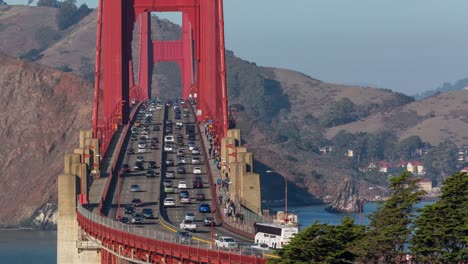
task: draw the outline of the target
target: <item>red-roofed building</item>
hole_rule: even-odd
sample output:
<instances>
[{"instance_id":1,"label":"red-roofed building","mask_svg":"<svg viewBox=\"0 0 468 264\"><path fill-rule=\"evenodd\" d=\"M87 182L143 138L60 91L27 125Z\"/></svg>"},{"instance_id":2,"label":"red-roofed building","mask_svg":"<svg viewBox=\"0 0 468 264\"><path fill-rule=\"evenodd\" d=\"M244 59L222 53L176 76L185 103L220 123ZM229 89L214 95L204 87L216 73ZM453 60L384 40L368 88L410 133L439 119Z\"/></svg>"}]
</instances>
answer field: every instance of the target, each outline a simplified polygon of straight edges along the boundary
<instances>
[{"instance_id":1,"label":"red-roofed building","mask_svg":"<svg viewBox=\"0 0 468 264\"><path fill-rule=\"evenodd\" d=\"M460 172L464 173L462 172L464 172L468 173L468 167L463 167L465 168L462 168Z\"/></svg>"},{"instance_id":2,"label":"red-roofed building","mask_svg":"<svg viewBox=\"0 0 468 264\"><path fill-rule=\"evenodd\" d=\"M416 161L411 161L406 164L406 170L414 174L423 175L424 173L424 167L422 162Z\"/></svg>"}]
</instances>

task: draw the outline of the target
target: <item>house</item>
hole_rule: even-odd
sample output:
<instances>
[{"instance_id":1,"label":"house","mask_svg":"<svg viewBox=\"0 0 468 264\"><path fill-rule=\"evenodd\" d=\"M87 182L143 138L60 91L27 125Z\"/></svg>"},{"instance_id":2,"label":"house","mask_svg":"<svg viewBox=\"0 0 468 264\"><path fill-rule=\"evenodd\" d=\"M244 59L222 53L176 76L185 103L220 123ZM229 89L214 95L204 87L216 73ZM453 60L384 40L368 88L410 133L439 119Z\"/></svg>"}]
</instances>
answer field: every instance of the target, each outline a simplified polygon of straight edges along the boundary
<instances>
[{"instance_id":1,"label":"house","mask_svg":"<svg viewBox=\"0 0 468 264\"><path fill-rule=\"evenodd\" d=\"M392 172L391 171L394 167L393 165L385 161L379 161L378 164L379 172L388 173Z\"/></svg>"},{"instance_id":2,"label":"house","mask_svg":"<svg viewBox=\"0 0 468 264\"><path fill-rule=\"evenodd\" d=\"M463 167L465 168L462 168L460 172L464 173L462 172L464 172L468 173L468 167Z\"/></svg>"},{"instance_id":3,"label":"house","mask_svg":"<svg viewBox=\"0 0 468 264\"><path fill-rule=\"evenodd\" d=\"M319 149L321 154L325 154L333 151L331 150L333 149L332 146L326 146L324 147L320 147Z\"/></svg>"},{"instance_id":4,"label":"house","mask_svg":"<svg viewBox=\"0 0 468 264\"><path fill-rule=\"evenodd\" d=\"M419 189L424 191L428 192L428 193L432 191L432 180L427 178L423 178L418 182L419 188Z\"/></svg>"},{"instance_id":5,"label":"house","mask_svg":"<svg viewBox=\"0 0 468 264\"><path fill-rule=\"evenodd\" d=\"M354 150L350 149L347 150L347 155L345 156L350 157L354 157Z\"/></svg>"},{"instance_id":6,"label":"house","mask_svg":"<svg viewBox=\"0 0 468 264\"><path fill-rule=\"evenodd\" d=\"M411 161L406 164L406 170L411 173L420 175L424 174L424 168L422 162L416 161Z\"/></svg>"}]
</instances>

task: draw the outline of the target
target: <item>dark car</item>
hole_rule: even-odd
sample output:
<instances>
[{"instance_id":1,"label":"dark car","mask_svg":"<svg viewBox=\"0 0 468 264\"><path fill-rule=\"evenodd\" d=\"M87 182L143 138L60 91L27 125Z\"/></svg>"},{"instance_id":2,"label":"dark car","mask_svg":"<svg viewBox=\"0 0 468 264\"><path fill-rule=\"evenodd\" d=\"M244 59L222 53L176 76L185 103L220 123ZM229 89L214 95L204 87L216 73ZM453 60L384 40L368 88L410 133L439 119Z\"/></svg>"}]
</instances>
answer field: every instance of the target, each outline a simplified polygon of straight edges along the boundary
<instances>
[{"instance_id":1,"label":"dark car","mask_svg":"<svg viewBox=\"0 0 468 264\"><path fill-rule=\"evenodd\" d=\"M153 169L157 168L157 163L154 161L149 161L148 169L149 168Z\"/></svg>"},{"instance_id":2,"label":"dark car","mask_svg":"<svg viewBox=\"0 0 468 264\"><path fill-rule=\"evenodd\" d=\"M192 234L190 232L184 231L179 231L177 232L176 233L176 241L180 243L189 242L192 238Z\"/></svg>"},{"instance_id":3,"label":"dark car","mask_svg":"<svg viewBox=\"0 0 468 264\"><path fill-rule=\"evenodd\" d=\"M154 218L153 211L152 209L146 208L142 210L142 214L144 218Z\"/></svg>"},{"instance_id":4,"label":"dark car","mask_svg":"<svg viewBox=\"0 0 468 264\"><path fill-rule=\"evenodd\" d=\"M154 125L153 127L153 131L160 131L160 126L158 125Z\"/></svg>"},{"instance_id":5,"label":"dark car","mask_svg":"<svg viewBox=\"0 0 468 264\"><path fill-rule=\"evenodd\" d=\"M133 168L136 170L144 170L144 166L142 162L137 162L135 163Z\"/></svg>"},{"instance_id":6,"label":"dark car","mask_svg":"<svg viewBox=\"0 0 468 264\"><path fill-rule=\"evenodd\" d=\"M172 160L166 160L165 162L166 166L173 166L174 165L174 161Z\"/></svg>"},{"instance_id":7,"label":"dark car","mask_svg":"<svg viewBox=\"0 0 468 264\"><path fill-rule=\"evenodd\" d=\"M204 201L206 198L205 194L203 193L197 193L196 196L196 200L200 201Z\"/></svg>"},{"instance_id":8,"label":"dark car","mask_svg":"<svg viewBox=\"0 0 468 264\"><path fill-rule=\"evenodd\" d=\"M135 154L135 150L133 148L129 148L128 150L127 148L127 153L128 155L132 155Z\"/></svg>"},{"instance_id":9,"label":"dark car","mask_svg":"<svg viewBox=\"0 0 468 264\"><path fill-rule=\"evenodd\" d=\"M142 206L142 202L141 199L136 198L132 200L132 204L135 208L136 207Z\"/></svg>"},{"instance_id":10,"label":"dark car","mask_svg":"<svg viewBox=\"0 0 468 264\"><path fill-rule=\"evenodd\" d=\"M153 170L148 170L146 173L146 177L156 177L157 175L155 171Z\"/></svg>"},{"instance_id":11,"label":"dark car","mask_svg":"<svg viewBox=\"0 0 468 264\"><path fill-rule=\"evenodd\" d=\"M135 212L135 208L132 206L128 206L124 209L124 213L127 214L133 214Z\"/></svg>"},{"instance_id":12,"label":"dark car","mask_svg":"<svg viewBox=\"0 0 468 264\"><path fill-rule=\"evenodd\" d=\"M130 219L127 217L120 217L120 219L118 221L122 223L125 223L126 224L130 222Z\"/></svg>"},{"instance_id":13,"label":"dark car","mask_svg":"<svg viewBox=\"0 0 468 264\"><path fill-rule=\"evenodd\" d=\"M158 149L158 145L156 143L152 143L150 147L152 149Z\"/></svg>"},{"instance_id":14,"label":"dark car","mask_svg":"<svg viewBox=\"0 0 468 264\"><path fill-rule=\"evenodd\" d=\"M173 131L172 127L166 127L165 129L165 133L169 134L173 132Z\"/></svg>"},{"instance_id":15,"label":"dark car","mask_svg":"<svg viewBox=\"0 0 468 264\"><path fill-rule=\"evenodd\" d=\"M121 168L121 173L126 173L130 171L130 167L129 164L123 164Z\"/></svg>"},{"instance_id":16,"label":"dark car","mask_svg":"<svg viewBox=\"0 0 468 264\"><path fill-rule=\"evenodd\" d=\"M157 137L153 137L151 140L152 143L159 143L159 139Z\"/></svg>"},{"instance_id":17,"label":"dark car","mask_svg":"<svg viewBox=\"0 0 468 264\"><path fill-rule=\"evenodd\" d=\"M178 167L177 169L177 173L180 174L185 174L186 173L186 169L183 167Z\"/></svg>"},{"instance_id":18,"label":"dark car","mask_svg":"<svg viewBox=\"0 0 468 264\"><path fill-rule=\"evenodd\" d=\"M181 119L181 115L180 114L176 114L175 117L176 120L180 120Z\"/></svg>"},{"instance_id":19,"label":"dark car","mask_svg":"<svg viewBox=\"0 0 468 264\"><path fill-rule=\"evenodd\" d=\"M197 177L194 177L192 181L194 182L192 182L193 184L193 188L203 188L203 182L201 177L199 176L195 176Z\"/></svg>"}]
</instances>

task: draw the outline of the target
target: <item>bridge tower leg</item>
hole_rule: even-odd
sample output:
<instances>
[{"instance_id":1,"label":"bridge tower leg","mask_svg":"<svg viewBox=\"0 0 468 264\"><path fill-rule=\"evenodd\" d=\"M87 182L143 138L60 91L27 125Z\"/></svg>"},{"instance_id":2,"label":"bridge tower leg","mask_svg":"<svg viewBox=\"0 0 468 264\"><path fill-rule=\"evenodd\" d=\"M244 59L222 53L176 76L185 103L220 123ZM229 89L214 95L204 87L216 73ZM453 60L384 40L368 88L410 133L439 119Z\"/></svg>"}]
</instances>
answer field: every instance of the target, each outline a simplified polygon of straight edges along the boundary
<instances>
[{"instance_id":1,"label":"bridge tower leg","mask_svg":"<svg viewBox=\"0 0 468 264\"><path fill-rule=\"evenodd\" d=\"M70 264L87 263L100 263L100 254L96 251L79 251L78 249L80 229L78 225L77 218L76 209L79 180L78 176L80 168L80 154L67 154L65 157L65 169L63 174L59 175L58 180L58 206L57 229L57 263L66 263Z\"/></svg>"}]
</instances>

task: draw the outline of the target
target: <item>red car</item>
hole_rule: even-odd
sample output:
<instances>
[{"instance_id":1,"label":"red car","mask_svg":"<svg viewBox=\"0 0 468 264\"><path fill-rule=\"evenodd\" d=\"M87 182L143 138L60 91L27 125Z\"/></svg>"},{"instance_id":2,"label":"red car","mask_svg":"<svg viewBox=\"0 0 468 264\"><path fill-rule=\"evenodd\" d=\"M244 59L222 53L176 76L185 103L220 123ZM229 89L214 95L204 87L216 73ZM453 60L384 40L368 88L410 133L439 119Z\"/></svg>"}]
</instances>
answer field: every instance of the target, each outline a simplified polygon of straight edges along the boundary
<instances>
[{"instance_id":1,"label":"red car","mask_svg":"<svg viewBox=\"0 0 468 264\"><path fill-rule=\"evenodd\" d=\"M123 164L121 168L121 173L125 173L130 172L130 168L129 164Z\"/></svg>"},{"instance_id":2,"label":"red car","mask_svg":"<svg viewBox=\"0 0 468 264\"><path fill-rule=\"evenodd\" d=\"M132 200L132 204L135 208L136 207L142 206L142 201L139 199L137 198Z\"/></svg>"}]
</instances>

